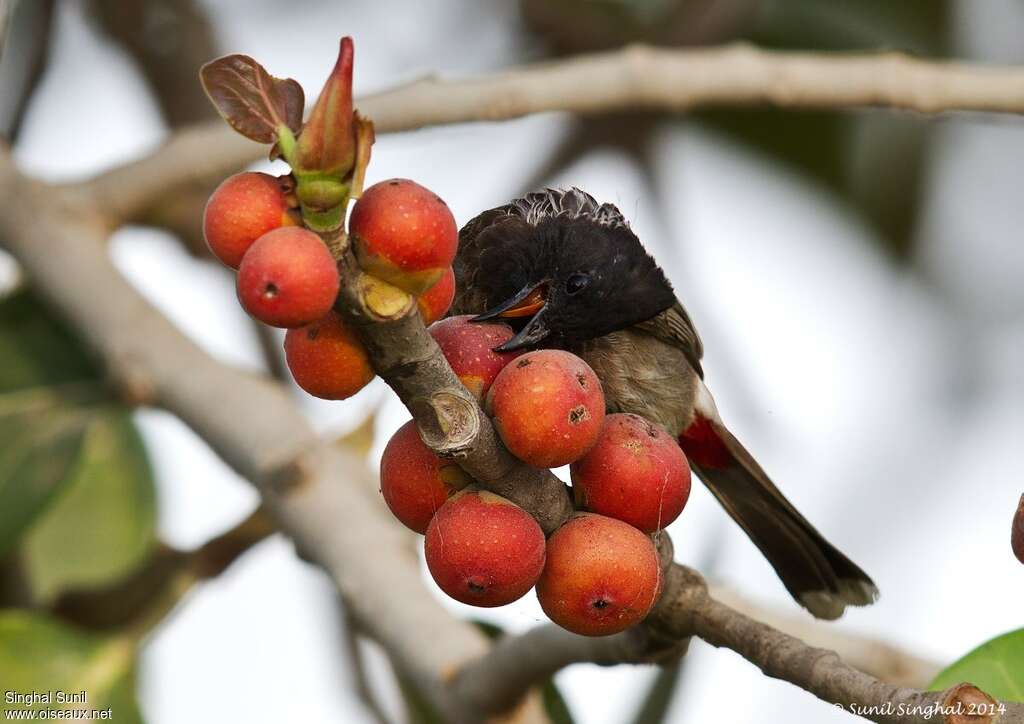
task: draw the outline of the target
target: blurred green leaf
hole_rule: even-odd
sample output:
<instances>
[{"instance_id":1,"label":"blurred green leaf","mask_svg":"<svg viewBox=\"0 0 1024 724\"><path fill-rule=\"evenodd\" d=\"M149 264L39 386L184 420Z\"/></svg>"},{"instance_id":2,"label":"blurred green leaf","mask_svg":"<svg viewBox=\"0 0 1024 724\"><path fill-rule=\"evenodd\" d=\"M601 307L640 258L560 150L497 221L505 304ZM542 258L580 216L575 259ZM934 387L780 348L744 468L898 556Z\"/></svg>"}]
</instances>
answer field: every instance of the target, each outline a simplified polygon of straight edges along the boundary
<instances>
[{"instance_id":1,"label":"blurred green leaf","mask_svg":"<svg viewBox=\"0 0 1024 724\"><path fill-rule=\"evenodd\" d=\"M144 557L152 544L155 513L153 482L144 448L127 409L115 402L100 369L69 329L29 292L20 292L0 301L0 556L14 547L23 536L27 536L22 550L33 591L46 599L63 586L88 586L106 583L125 574Z\"/></svg>"},{"instance_id":2,"label":"blurred green leaf","mask_svg":"<svg viewBox=\"0 0 1024 724\"><path fill-rule=\"evenodd\" d=\"M0 556L11 549L25 529L55 496L61 487L69 481L69 474L78 460L89 417L74 408L58 406L42 410L34 407L18 408L10 406L10 396L25 397L15 394L0 397L0 403L7 412L0 419L0 512Z\"/></svg>"},{"instance_id":3,"label":"blurred green leaf","mask_svg":"<svg viewBox=\"0 0 1024 724\"><path fill-rule=\"evenodd\" d=\"M48 600L63 589L94 587L112 582L126 575L149 555L155 542L155 493L145 449L128 412L115 408L108 408L93 418L86 435L81 456L70 483L53 505L33 524L24 541L25 563L37 599Z\"/></svg>"},{"instance_id":4,"label":"blurred green leaf","mask_svg":"<svg viewBox=\"0 0 1024 724\"><path fill-rule=\"evenodd\" d=\"M553 678L546 681L542 686L541 690L543 705L546 713L552 724L574 724L574 719L564 697L555 683Z\"/></svg>"},{"instance_id":5,"label":"blurred green leaf","mask_svg":"<svg viewBox=\"0 0 1024 724\"><path fill-rule=\"evenodd\" d=\"M764 108L740 108L736 109L709 109L696 112L692 116L703 124L742 143L750 145L778 161L810 176L816 181L837 189L841 186L844 175L844 149L851 130L849 119L838 113L822 111Z\"/></svg>"},{"instance_id":6,"label":"blurred green leaf","mask_svg":"<svg viewBox=\"0 0 1024 724\"><path fill-rule=\"evenodd\" d=\"M848 0L842 3L822 3L818 0L763 0L754 21L744 38L765 47L794 49L851 51L859 50L894 49L921 55L941 55L947 50L949 35L950 8L948 0Z\"/></svg>"},{"instance_id":7,"label":"blurred green leaf","mask_svg":"<svg viewBox=\"0 0 1024 724\"><path fill-rule=\"evenodd\" d=\"M0 701L0 711L58 709L62 708L112 710L112 720L126 724L142 722L134 694L135 645L131 639L88 634L64 625L42 615L20 610L0 611L0 680L5 691L23 694L52 692L55 700L57 692L74 695L85 690L87 698L85 703L60 704L55 701L27 706L21 703L6 704L6 697Z\"/></svg>"},{"instance_id":8,"label":"blurred green leaf","mask_svg":"<svg viewBox=\"0 0 1024 724\"><path fill-rule=\"evenodd\" d=\"M413 682L407 677L401 674L396 669L396 678L405 706L406 719L411 724L444 724L444 720L432 703L423 696Z\"/></svg>"},{"instance_id":9,"label":"blurred green leaf","mask_svg":"<svg viewBox=\"0 0 1024 724\"><path fill-rule=\"evenodd\" d=\"M943 690L962 682L970 682L992 696L1002 700L1024 702L1024 627L997 637L976 648L941 672L928 688L932 690Z\"/></svg>"},{"instance_id":10,"label":"blurred green leaf","mask_svg":"<svg viewBox=\"0 0 1024 724\"><path fill-rule=\"evenodd\" d=\"M910 252L922 195L931 129L929 122L904 114L884 112L846 113L769 108L765 109L715 109L694 114L704 124L758 150L845 197L859 210L874 228L887 253L898 259L906 259ZM910 0L894 3L887 0L858 0L839 4L805 0L771 0L764 2L742 38L765 48L838 52L892 49L924 56L942 56L948 53L950 10L948 1Z\"/></svg>"},{"instance_id":11,"label":"blurred green leaf","mask_svg":"<svg viewBox=\"0 0 1024 724\"><path fill-rule=\"evenodd\" d=\"M50 314L43 304L32 293L20 292L0 301L0 394L44 386L49 387L84 382L97 382L100 378L99 368L64 324Z\"/></svg>"}]
</instances>

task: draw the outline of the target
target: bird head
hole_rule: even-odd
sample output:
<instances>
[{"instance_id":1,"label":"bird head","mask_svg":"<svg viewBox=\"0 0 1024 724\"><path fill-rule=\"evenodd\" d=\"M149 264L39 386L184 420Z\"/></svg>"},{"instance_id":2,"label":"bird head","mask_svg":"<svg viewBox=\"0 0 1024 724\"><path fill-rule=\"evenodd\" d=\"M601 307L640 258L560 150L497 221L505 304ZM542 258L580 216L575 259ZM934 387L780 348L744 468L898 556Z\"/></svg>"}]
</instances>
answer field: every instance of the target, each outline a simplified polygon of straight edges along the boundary
<instances>
[{"instance_id":1,"label":"bird head","mask_svg":"<svg viewBox=\"0 0 1024 724\"><path fill-rule=\"evenodd\" d=\"M675 295L665 275L625 223L611 223L583 215L562 214L540 218L535 224L517 216L509 216L483 229L475 247L479 250L478 269L474 281L490 307L473 321L501 320L511 323L518 333L497 350L510 351L540 347L563 347L593 339L649 319L675 303Z\"/></svg>"}]
</instances>

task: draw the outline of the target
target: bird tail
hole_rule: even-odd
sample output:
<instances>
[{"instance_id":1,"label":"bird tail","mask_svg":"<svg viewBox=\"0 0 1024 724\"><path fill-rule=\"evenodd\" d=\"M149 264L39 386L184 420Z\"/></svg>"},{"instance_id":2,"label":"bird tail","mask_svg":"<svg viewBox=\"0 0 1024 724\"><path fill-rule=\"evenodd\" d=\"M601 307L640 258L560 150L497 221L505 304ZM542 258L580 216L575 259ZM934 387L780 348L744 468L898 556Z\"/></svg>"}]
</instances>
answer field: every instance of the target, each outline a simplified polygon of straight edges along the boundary
<instances>
[{"instance_id":1,"label":"bird tail","mask_svg":"<svg viewBox=\"0 0 1024 724\"><path fill-rule=\"evenodd\" d=\"M769 561L792 596L818 619L837 619L848 605L860 606L872 604L878 596L878 589L867 574L823 537L781 493L754 459L716 416L706 418L699 414L678 439L693 468L733 519L740 525Z\"/></svg>"}]
</instances>

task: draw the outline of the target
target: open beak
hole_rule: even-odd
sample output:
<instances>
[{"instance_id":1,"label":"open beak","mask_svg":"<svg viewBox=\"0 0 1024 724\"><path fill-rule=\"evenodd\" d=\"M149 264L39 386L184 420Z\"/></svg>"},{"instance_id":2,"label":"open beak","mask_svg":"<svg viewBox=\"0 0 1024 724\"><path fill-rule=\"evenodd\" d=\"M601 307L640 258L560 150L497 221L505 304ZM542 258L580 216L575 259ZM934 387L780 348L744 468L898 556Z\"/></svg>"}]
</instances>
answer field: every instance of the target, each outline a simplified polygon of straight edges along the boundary
<instances>
[{"instance_id":1,"label":"open beak","mask_svg":"<svg viewBox=\"0 0 1024 724\"><path fill-rule=\"evenodd\" d=\"M525 287L510 299L491 309L475 317L471 321L480 322L503 318L530 318L524 327L510 340L493 349L497 352L510 352L534 346L549 335L550 331L546 325L544 318L546 301L547 283Z\"/></svg>"},{"instance_id":2,"label":"open beak","mask_svg":"<svg viewBox=\"0 0 1024 724\"><path fill-rule=\"evenodd\" d=\"M516 318L534 316L545 306L547 286L546 281L542 283L525 287L512 297L499 305L476 316L470 321L477 322L490 321L497 318Z\"/></svg>"}]
</instances>

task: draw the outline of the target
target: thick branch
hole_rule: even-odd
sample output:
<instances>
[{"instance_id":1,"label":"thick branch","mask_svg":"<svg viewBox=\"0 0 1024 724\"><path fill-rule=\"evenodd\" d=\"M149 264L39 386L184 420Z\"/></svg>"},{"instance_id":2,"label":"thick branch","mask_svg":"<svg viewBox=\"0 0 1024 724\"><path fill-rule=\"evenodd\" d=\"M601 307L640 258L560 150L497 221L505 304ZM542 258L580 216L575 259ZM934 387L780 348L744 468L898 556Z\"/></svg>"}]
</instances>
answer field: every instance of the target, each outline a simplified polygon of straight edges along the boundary
<instances>
[{"instance_id":1,"label":"thick branch","mask_svg":"<svg viewBox=\"0 0 1024 724\"><path fill-rule=\"evenodd\" d=\"M433 338L428 334L414 304L392 318L379 317L366 303L364 282L366 278L349 250L340 259L343 282L339 300L339 310L353 320L377 372L392 388L414 416L424 441L438 454L454 459L484 487L517 503L536 518L546 533L551 533L573 513L573 506L564 484L549 471L530 467L512 456L500 441L488 417L454 374Z\"/></svg>"},{"instance_id":2,"label":"thick branch","mask_svg":"<svg viewBox=\"0 0 1024 724\"><path fill-rule=\"evenodd\" d=\"M146 564L123 579L101 588L72 589L61 593L51 608L55 614L78 625L96 629L123 627L145 615L160 599L171 597L176 601L180 600L199 582L218 576L248 550L276 531L273 524L263 509L259 508L233 528L213 538L197 549L184 552L161 542Z\"/></svg>"},{"instance_id":3,"label":"thick branch","mask_svg":"<svg viewBox=\"0 0 1024 724\"><path fill-rule=\"evenodd\" d=\"M594 114L642 108L678 112L706 106L743 105L813 108L885 107L931 114L949 111L976 111L1024 114L1024 68L927 61L896 53L834 54L766 51L740 44L708 49L674 50L638 46L517 69L493 75L449 81L428 78L358 100L361 113L374 120L378 132L406 131L432 125L509 119L542 112L560 111ZM215 181L261 156L265 150L232 132L220 121L211 121L171 136L166 145L151 156L98 177L85 190L101 200L105 209L116 219L134 219L170 188L201 181Z\"/></svg>"}]
</instances>

